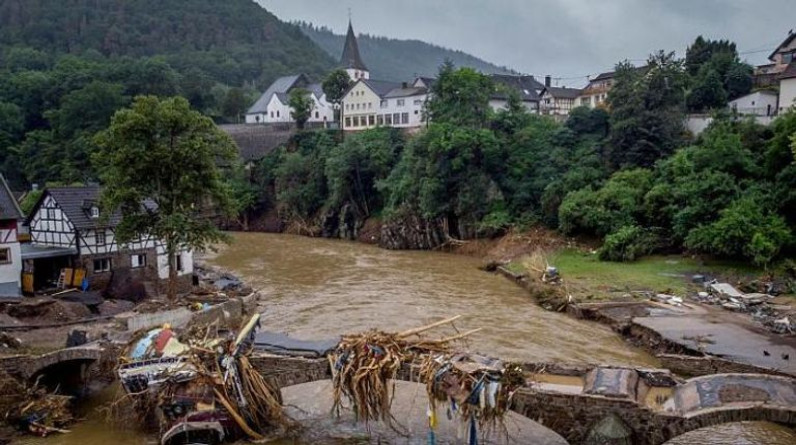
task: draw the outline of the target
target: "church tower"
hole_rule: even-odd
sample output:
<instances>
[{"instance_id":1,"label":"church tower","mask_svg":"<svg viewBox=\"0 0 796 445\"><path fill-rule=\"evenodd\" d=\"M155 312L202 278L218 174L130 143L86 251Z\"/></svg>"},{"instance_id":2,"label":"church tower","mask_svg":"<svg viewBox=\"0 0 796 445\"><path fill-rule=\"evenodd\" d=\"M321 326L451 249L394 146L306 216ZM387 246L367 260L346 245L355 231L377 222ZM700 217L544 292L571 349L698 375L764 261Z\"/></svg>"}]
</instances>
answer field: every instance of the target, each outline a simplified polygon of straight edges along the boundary
<instances>
[{"instance_id":1,"label":"church tower","mask_svg":"<svg viewBox=\"0 0 796 445\"><path fill-rule=\"evenodd\" d=\"M350 20L349 23L346 39L340 63L342 68L344 68L352 80L356 81L360 79L369 79L369 73L368 69L362 60L359 50L357 39Z\"/></svg>"}]
</instances>

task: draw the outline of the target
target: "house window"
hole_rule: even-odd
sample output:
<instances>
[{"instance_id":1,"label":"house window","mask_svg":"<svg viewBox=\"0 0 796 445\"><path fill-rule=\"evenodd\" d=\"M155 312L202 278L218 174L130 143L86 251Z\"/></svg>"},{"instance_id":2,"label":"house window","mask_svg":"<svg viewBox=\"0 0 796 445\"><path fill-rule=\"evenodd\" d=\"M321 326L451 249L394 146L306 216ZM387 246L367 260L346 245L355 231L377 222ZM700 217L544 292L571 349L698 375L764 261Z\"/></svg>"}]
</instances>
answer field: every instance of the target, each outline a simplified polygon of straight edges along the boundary
<instances>
[{"instance_id":1,"label":"house window","mask_svg":"<svg viewBox=\"0 0 796 445\"><path fill-rule=\"evenodd\" d=\"M110 272L111 268L111 259L107 258L101 259L95 259L93 262L93 267L94 273Z\"/></svg>"},{"instance_id":2,"label":"house window","mask_svg":"<svg viewBox=\"0 0 796 445\"><path fill-rule=\"evenodd\" d=\"M417 115L419 114L419 110L414 110L414 114Z\"/></svg>"},{"instance_id":3,"label":"house window","mask_svg":"<svg viewBox=\"0 0 796 445\"><path fill-rule=\"evenodd\" d=\"M270 113L270 117L272 118L274 117L274 113L272 110Z\"/></svg>"},{"instance_id":4,"label":"house window","mask_svg":"<svg viewBox=\"0 0 796 445\"><path fill-rule=\"evenodd\" d=\"M100 214L99 208L96 206L92 206L90 210L91 214L91 218L95 219L99 218Z\"/></svg>"},{"instance_id":5,"label":"house window","mask_svg":"<svg viewBox=\"0 0 796 445\"><path fill-rule=\"evenodd\" d=\"M56 216L55 209L51 208L48 208L46 214L47 219L54 220L56 219Z\"/></svg>"},{"instance_id":6,"label":"house window","mask_svg":"<svg viewBox=\"0 0 796 445\"><path fill-rule=\"evenodd\" d=\"M176 255L175 256L175 263L176 269L178 272L182 272L183 270L182 254L178 254Z\"/></svg>"},{"instance_id":7,"label":"house window","mask_svg":"<svg viewBox=\"0 0 796 445\"><path fill-rule=\"evenodd\" d=\"M317 110L315 113L315 118L318 119L319 117L319 113Z\"/></svg>"},{"instance_id":8,"label":"house window","mask_svg":"<svg viewBox=\"0 0 796 445\"><path fill-rule=\"evenodd\" d=\"M10 264L12 261L11 253L10 248L0 248L0 264Z\"/></svg>"},{"instance_id":9,"label":"house window","mask_svg":"<svg viewBox=\"0 0 796 445\"><path fill-rule=\"evenodd\" d=\"M380 105L381 108L387 108L388 106L388 101L386 100L381 100Z\"/></svg>"},{"instance_id":10,"label":"house window","mask_svg":"<svg viewBox=\"0 0 796 445\"><path fill-rule=\"evenodd\" d=\"M379 125L383 125L384 123L384 116L380 114L380 115L377 116L377 124Z\"/></svg>"},{"instance_id":11,"label":"house window","mask_svg":"<svg viewBox=\"0 0 796 445\"><path fill-rule=\"evenodd\" d=\"M277 118L281 117L280 116L280 112L278 109L276 113Z\"/></svg>"},{"instance_id":12,"label":"house window","mask_svg":"<svg viewBox=\"0 0 796 445\"><path fill-rule=\"evenodd\" d=\"M133 254L135 255L131 255L131 267L134 268L142 268L146 266L146 255L144 254Z\"/></svg>"},{"instance_id":13,"label":"house window","mask_svg":"<svg viewBox=\"0 0 796 445\"><path fill-rule=\"evenodd\" d=\"M371 126L375 125L375 117L374 115L370 115L369 117L368 115L368 124Z\"/></svg>"},{"instance_id":14,"label":"house window","mask_svg":"<svg viewBox=\"0 0 796 445\"><path fill-rule=\"evenodd\" d=\"M351 119L350 117L346 117L345 120L345 126L347 127L351 127Z\"/></svg>"},{"instance_id":15,"label":"house window","mask_svg":"<svg viewBox=\"0 0 796 445\"><path fill-rule=\"evenodd\" d=\"M403 99L398 99L397 102L397 106L401 107L405 105L405 100Z\"/></svg>"},{"instance_id":16,"label":"house window","mask_svg":"<svg viewBox=\"0 0 796 445\"><path fill-rule=\"evenodd\" d=\"M401 117L402 119L402 124L408 124L409 122L409 113L402 113Z\"/></svg>"},{"instance_id":17,"label":"house window","mask_svg":"<svg viewBox=\"0 0 796 445\"><path fill-rule=\"evenodd\" d=\"M390 125L392 125L392 114L385 114L385 124L389 126Z\"/></svg>"},{"instance_id":18,"label":"house window","mask_svg":"<svg viewBox=\"0 0 796 445\"><path fill-rule=\"evenodd\" d=\"M95 244L98 246L104 246L106 243L106 235L105 231L97 231L95 234Z\"/></svg>"},{"instance_id":19,"label":"house window","mask_svg":"<svg viewBox=\"0 0 796 445\"><path fill-rule=\"evenodd\" d=\"M794 59L794 54L792 51L791 53L787 53L783 54L782 59L782 63L785 64L790 64Z\"/></svg>"},{"instance_id":20,"label":"house window","mask_svg":"<svg viewBox=\"0 0 796 445\"><path fill-rule=\"evenodd\" d=\"M419 99L415 99L417 100L414 100L414 105L422 105L423 101Z\"/></svg>"},{"instance_id":21,"label":"house window","mask_svg":"<svg viewBox=\"0 0 796 445\"><path fill-rule=\"evenodd\" d=\"M372 102L369 102L368 105L368 109L372 109Z\"/></svg>"},{"instance_id":22,"label":"house window","mask_svg":"<svg viewBox=\"0 0 796 445\"><path fill-rule=\"evenodd\" d=\"M398 124L400 124L400 113L394 113L393 116L393 123L397 125Z\"/></svg>"}]
</instances>

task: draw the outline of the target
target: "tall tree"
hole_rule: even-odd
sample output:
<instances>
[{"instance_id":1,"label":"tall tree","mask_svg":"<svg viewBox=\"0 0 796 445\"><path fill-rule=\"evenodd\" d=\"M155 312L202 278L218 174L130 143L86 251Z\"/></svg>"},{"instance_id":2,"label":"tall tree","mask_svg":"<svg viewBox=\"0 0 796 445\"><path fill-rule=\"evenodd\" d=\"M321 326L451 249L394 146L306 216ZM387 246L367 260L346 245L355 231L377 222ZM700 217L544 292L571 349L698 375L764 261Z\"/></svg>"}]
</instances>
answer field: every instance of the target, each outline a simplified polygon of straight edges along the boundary
<instances>
[{"instance_id":1,"label":"tall tree","mask_svg":"<svg viewBox=\"0 0 796 445\"><path fill-rule=\"evenodd\" d=\"M455 69L449 61L441 66L438 76L431 89L432 97L427 106L427 110L430 120L439 123L448 123L476 128L484 128L488 123L491 110L489 106L489 97L495 89L490 78L470 68L463 68Z\"/></svg>"},{"instance_id":2,"label":"tall tree","mask_svg":"<svg viewBox=\"0 0 796 445\"><path fill-rule=\"evenodd\" d=\"M346 71L342 69L338 69L329 73L322 83L322 89L326 96L327 101L335 105L335 121L339 121L340 111L339 106L344 95L352 85L350 77Z\"/></svg>"},{"instance_id":3,"label":"tall tree","mask_svg":"<svg viewBox=\"0 0 796 445\"><path fill-rule=\"evenodd\" d=\"M696 112L702 112L709 110L722 108L727 105L727 96L719 73L709 65L705 65L700 71L695 84L689 92L686 100L689 111Z\"/></svg>"},{"instance_id":4,"label":"tall tree","mask_svg":"<svg viewBox=\"0 0 796 445\"><path fill-rule=\"evenodd\" d=\"M308 90L301 88L296 88L290 91L288 103L292 111L292 117L296 122L298 129L304 129L306 123L311 116L312 110L315 104Z\"/></svg>"},{"instance_id":5,"label":"tall tree","mask_svg":"<svg viewBox=\"0 0 796 445\"><path fill-rule=\"evenodd\" d=\"M617 167L650 167L659 159L672 153L680 142L683 131L686 77L681 62L674 58L674 54L661 51L648 58L648 70L643 75L628 63L619 63L616 72L616 82L609 94L608 101L612 111L610 120L611 126L609 137L610 160Z\"/></svg>"},{"instance_id":6,"label":"tall tree","mask_svg":"<svg viewBox=\"0 0 796 445\"><path fill-rule=\"evenodd\" d=\"M96 136L95 141L103 150L94 156L104 186L102 195L103 207L110 209L119 209L123 215L116 234L120 243L126 243L145 235L151 235L164 242L169 261L169 298L174 299L176 292L176 255L183 249L202 250L226 238L213 222L201 215L210 202L222 209L229 209L231 200L228 189L222 181L218 166L219 162L232 162L235 153L234 142L208 118L193 110L185 98L172 98L161 100L153 96L138 96L130 108L118 111L113 117L109 128ZM156 206L144 205L145 200L152 200Z\"/></svg>"}]
</instances>

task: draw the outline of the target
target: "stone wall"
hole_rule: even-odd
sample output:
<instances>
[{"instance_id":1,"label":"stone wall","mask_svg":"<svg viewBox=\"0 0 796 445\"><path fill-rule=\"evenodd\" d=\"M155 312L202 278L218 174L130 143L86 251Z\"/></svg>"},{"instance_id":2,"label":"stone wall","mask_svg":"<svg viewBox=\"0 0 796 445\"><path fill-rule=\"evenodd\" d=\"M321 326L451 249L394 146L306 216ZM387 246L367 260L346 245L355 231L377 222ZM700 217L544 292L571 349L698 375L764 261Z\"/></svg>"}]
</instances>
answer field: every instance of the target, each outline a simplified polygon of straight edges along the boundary
<instances>
[{"instance_id":1,"label":"stone wall","mask_svg":"<svg viewBox=\"0 0 796 445\"><path fill-rule=\"evenodd\" d=\"M792 375L778 370L760 367L728 360L717 357L709 356L698 357L694 356L671 354L659 354L655 356L661 361L662 366L678 374L686 376L701 376L713 374L736 373L747 373L773 375L777 376L792 377Z\"/></svg>"}]
</instances>

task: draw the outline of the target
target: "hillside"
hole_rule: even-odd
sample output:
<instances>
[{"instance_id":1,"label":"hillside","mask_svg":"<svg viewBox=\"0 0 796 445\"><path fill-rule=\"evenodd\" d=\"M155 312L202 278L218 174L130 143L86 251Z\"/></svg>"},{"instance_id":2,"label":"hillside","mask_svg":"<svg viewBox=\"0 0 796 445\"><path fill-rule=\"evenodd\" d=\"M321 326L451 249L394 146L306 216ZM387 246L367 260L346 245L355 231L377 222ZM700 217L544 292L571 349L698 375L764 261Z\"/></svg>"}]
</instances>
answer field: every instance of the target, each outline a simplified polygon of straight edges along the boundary
<instances>
[{"instance_id":1,"label":"hillside","mask_svg":"<svg viewBox=\"0 0 796 445\"><path fill-rule=\"evenodd\" d=\"M461 51L449 49L417 40L400 40L363 34L358 37L359 47L363 58L371 72L371 76L377 79L397 81L405 81L417 76L435 76L440 65L448 58L457 66L474 68L485 73L512 73L510 69L495 65ZM297 24L308 37L335 59L339 59L344 43L344 36L335 34L327 27L316 27L309 23L299 22Z\"/></svg>"},{"instance_id":2,"label":"hillside","mask_svg":"<svg viewBox=\"0 0 796 445\"><path fill-rule=\"evenodd\" d=\"M71 183L97 180L89 157L97 150L92 137L106 127L116 110L128 106L137 95L182 96L196 109L219 122L239 122L243 113L267 86L278 76L301 72L320 79L336 62L301 32L298 26L284 23L251 0L0 0L0 170L16 189L26 188L29 184L54 182Z\"/></svg>"},{"instance_id":3,"label":"hillside","mask_svg":"<svg viewBox=\"0 0 796 445\"><path fill-rule=\"evenodd\" d=\"M240 85L249 81L262 89L278 76L298 72L321 76L334 61L315 45L294 25L285 23L250 0L0 0L0 45L33 47L53 55L98 52L107 57L129 56L134 57L161 56L179 72L196 67L217 82L229 85Z\"/></svg>"}]
</instances>

